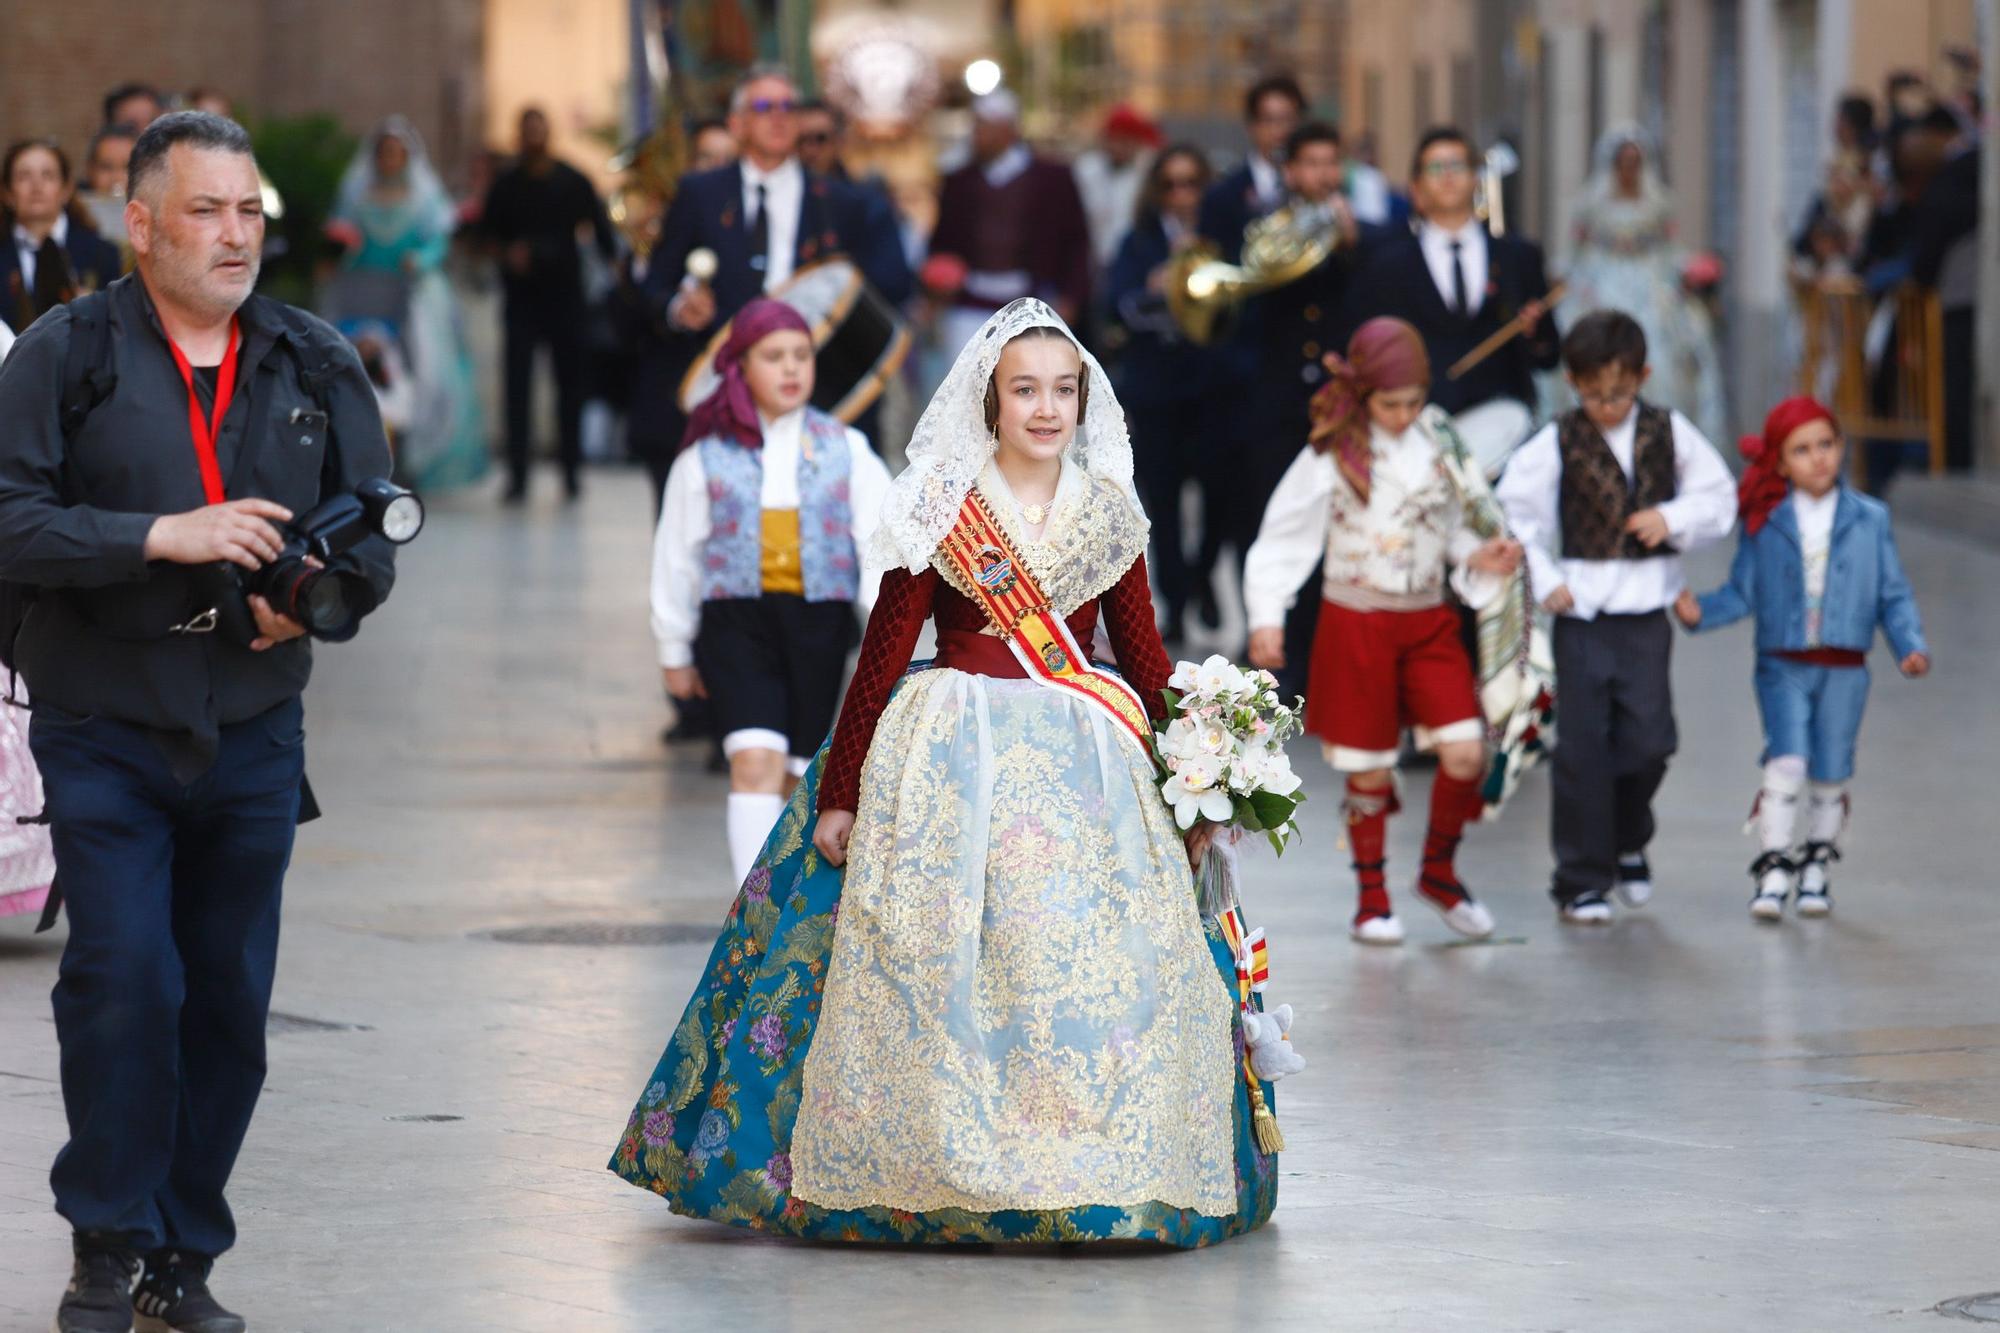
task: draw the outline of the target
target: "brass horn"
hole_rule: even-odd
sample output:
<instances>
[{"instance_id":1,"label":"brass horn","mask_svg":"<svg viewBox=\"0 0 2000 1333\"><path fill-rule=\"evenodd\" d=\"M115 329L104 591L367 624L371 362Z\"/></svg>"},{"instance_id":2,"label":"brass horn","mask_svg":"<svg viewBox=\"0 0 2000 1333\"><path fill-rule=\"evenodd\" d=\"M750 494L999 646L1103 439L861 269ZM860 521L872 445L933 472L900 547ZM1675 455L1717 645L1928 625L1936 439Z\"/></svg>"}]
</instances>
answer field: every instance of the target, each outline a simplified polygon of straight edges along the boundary
<instances>
[{"instance_id":1,"label":"brass horn","mask_svg":"<svg viewBox=\"0 0 2000 1333\"><path fill-rule=\"evenodd\" d=\"M1241 263L1223 261L1214 245L1202 241L1186 248L1169 261L1165 284L1169 313L1186 337L1200 346L1213 342L1223 317L1255 295L1289 284L1321 265L1342 242L1342 230L1332 205L1293 203L1251 222L1245 230Z\"/></svg>"}]
</instances>

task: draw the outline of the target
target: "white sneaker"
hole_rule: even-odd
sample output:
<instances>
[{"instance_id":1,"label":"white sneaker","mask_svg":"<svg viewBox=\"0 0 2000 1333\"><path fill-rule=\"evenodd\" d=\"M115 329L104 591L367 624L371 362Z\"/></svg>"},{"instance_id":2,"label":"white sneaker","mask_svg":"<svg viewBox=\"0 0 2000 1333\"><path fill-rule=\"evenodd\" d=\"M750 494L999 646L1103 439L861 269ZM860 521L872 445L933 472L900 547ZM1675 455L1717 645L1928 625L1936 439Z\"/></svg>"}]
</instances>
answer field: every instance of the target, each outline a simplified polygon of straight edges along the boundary
<instances>
[{"instance_id":1,"label":"white sneaker","mask_svg":"<svg viewBox=\"0 0 2000 1333\"><path fill-rule=\"evenodd\" d=\"M1459 887L1457 899L1447 906L1429 893L1420 884L1418 896L1440 914L1445 924L1457 934L1472 939L1482 939L1491 935L1496 927L1490 911Z\"/></svg>"},{"instance_id":2,"label":"white sneaker","mask_svg":"<svg viewBox=\"0 0 2000 1333\"><path fill-rule=\"evenodd\" d=\"M1797 865L1783 851L1763 852L1753 863L1750 870L1757 887L1749 907L1753 918L1762 921L1777 921L1782 919L1784 905L1791 892Z\"/></svg>"},{"instance_id":3,"label":"white sneaker","mask_svg":"<svg viewBox=\"0 0 2000 1333\"><path fill-rule=\"evenodd\" d=\"M1750 902L1750 913L1756 920L1774 922L1782 920L1786 895L1760 892Z\"/></svg>"},{"instance_id":4,"label":"white sneaker","mask_svg":"<svg viewBox=\"0 0 2000 1333\"><path fill-rule=\"evenodd\" d=\"M1812 841L1807 843L1802 859L1796 904L1797 913L1802 917L1820 918L1830 914L1832 909L1827 863L1839 859L1839 850L1830 842Z\"/></svg>"},{"instance_id":5,"label":"white sneaker","mask_svg":"<svg viewBox=\"0 0 2000 1333\"><path fill-rule=\"evenodd\" d=\"M1404 929L1399 919L1393 915L1378 916L1353 924L1350 929L1351 938L1360 943L1377 946L1397 946L1404 942Z\"/></svg>"},{"instance_id":6,"label":"white sneaker","mask_svg":"<svg viewBox=\"0 0 2000 1333\"><path fill-rule=\"evenodd\" d=\"M1592 926L1609 925L1613 918L1611 907L1601 896L1589 895L1559 905L1559 917L1564 923Z\"/></svg>"},{"instance_id":7,"label":"white sneaker","mask_svg":"<svg viewBox=\"0 0 2000 1333\"><path fill-rule=\"evenodd\" d=\"M1654 889L1649 863L1643 853L1633 853L1619 857L1615 893L1622 904L1629 909L1641 909L1651 901Z\"/></svg>"},{"instance_id":8,"label":"white sneaker","mask_svg":"<svg viewBox=\"0 0 2000 1333\"><path fill-rule=\"evenodd\" d=\"M1823 892L1813 892L1801 889L1796 898L1796 912L1802 918L1822 918L1831 914L1832 906L1830 896Z\"/></svg>"}]
</instances>

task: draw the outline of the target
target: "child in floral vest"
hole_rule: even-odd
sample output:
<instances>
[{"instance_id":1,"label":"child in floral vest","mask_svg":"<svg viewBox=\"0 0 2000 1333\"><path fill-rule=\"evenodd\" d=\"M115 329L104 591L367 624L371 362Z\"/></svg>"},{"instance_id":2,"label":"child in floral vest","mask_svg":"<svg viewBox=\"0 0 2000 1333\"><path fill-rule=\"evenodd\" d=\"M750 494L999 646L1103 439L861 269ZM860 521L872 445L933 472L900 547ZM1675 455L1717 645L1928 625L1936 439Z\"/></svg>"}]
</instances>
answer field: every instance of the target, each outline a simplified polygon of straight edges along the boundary
<instances>
[{"instance_id":1,"label":"child in floral vest","mask_svg":"<svg viewBox=\"0 0 2000 1333\"><path fill-rule=\"evenodd\" d=\"M1765 735L1762 784L1752 813L1762 850L1751 866L1753 919L1777 922L1794 887L1800 917L1823 917L1831 912L1827 865L1839 857L1838 840L1845 823L1857 739L1870 680L1864 658L1879 625L1892 647L1902 674L1916 679L1928 673L1930 661L1915 601L1899 561L1886 506L1844 485L1842 433L1832 412L1808 396L1783 401L1768 414L1762 436L1745 436L1740 447L1750 462L1738 486L1743 529L1728 583L1703 596L1681 591L1675 614L1689 630L1712 630L1749 616L1755 620L1755 687ZM1803 852L1797 852L1800 797L1807 798Z\"/></svg>"},{"instance_id":2,"label":"child in floral vest","mask_svg":"<svg viewBox=\"0 0 2000 1333\"><path fill-rule=\"evenodd\" d=\"M1493 932L1493 917L1459 880L1453 863L1463 826L1482 812L1486 724L1457 609L1446 601L1446 582L1473 610L1497 599L1522 559L1476 466L1465 466L1464 450L1441 409L1426 406L1431 370L1421 336L1407 322L1387 317L1369 320L1354 333L1345 357L1327 357L1331 378L1314 396L1309 441L1276 488L1246 559L1245 588L1252 664L1272 670L1284 666L1284 617L1316 564L1324 560L1320 611L1310 664L1305 728L1322 740L1330 766L1346 774L1345 821L1360 896L1350 935L1362 944L1399 945L1405 933L1391 906L1385 871L1386 821L1400 805L1393 779L1403 727L1414 723L1420 743L1438 752L1418 893L1456 933L1479 939Z\"/></svg>"},{"instance_id":3,"label":"child in floral vest","mask_svg":"<svg viewBox=\"0 0 2000 1333\"><path fill-rule=\"evenodd\" d=\"M811 332L802 315L784 302L761 297L743 306L714 360L721 384L692 413L682 451L669 473L654 549L651 589L652 623L668 692L677 699L711 699L731 771L726 826L733 874L740 885L797 781L832 726L859 609L865 618L881 573L863 562L889 483L888 471L862 435L810 405L815 370Z\"/></svg>"}]
</instances>

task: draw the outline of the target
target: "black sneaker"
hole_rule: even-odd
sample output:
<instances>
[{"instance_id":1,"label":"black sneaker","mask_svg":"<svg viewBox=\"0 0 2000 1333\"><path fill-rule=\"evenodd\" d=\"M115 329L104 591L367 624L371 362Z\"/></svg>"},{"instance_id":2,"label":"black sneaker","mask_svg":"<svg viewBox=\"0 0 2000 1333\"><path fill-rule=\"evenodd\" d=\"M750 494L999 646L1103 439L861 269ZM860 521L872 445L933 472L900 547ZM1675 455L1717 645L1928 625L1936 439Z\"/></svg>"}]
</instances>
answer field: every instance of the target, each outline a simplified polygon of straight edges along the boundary
<instances>
[{"instance_id":1,"label":"black sneaker","mask_svg":"<svg viewBox=\"0 0 2000 1333\"><path fill-rule=\"evenodd\" d=\"M1647 905L1653 895L1654 886L1649 863L1643 852L1622 854L1618 860L1614 890L1620 902L1629 909L1640 909Z\"/></svg>"},{"instance_id":2,"label":"black sneaker","mask_svg":"<svg viewBox=\"0 0 2000 1333\"><path fill-rule=\"evenodd\" d=\"M76 1235L73 1239L73 1272L52 1326L56 1333L130 1333L133 1318L132 1283L138 1268L138 1258L132 1251L98 1244Z\"/></svg>"},{"instance_id":3,"label":"black sneaker","mask_svg":"<svg viewBox=\"0 0 2000 1333\"><path fill-rule=\"evenodd\" d=\"M1568 924L1591 926L1609 925L1612 920L1612 909L1601 892L1589 891L1568 900L1558 902L1559 919Z\"/></svg>"},{"instance_id":4,"label":"black sneaker","mask_svg":"<svg viewBox=\"0 0 2000 1333\"><path fill-rule=\"evenodd\" d=\"M158 1251L147 1257L144 1274L133 1297L136 1333L244 1333L246 1321L220 1305L207 1290L206 1280L214 1261L206 1256L174 1251Z\"/></svg>"}]
</instances>

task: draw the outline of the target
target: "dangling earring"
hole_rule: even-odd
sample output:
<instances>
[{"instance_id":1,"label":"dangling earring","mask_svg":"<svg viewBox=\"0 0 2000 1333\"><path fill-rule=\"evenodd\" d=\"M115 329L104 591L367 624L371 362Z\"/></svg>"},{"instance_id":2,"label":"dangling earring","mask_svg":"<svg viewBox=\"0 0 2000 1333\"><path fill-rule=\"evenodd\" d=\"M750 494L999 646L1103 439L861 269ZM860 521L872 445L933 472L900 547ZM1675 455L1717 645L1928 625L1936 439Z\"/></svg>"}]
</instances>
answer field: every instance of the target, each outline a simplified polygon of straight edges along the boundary
<instances>
[{"instance_id":1,"label":"dangling earring","mask_svg":"<svg viewBox=\"0 0 2000 1333\"><path fill-rule=\"evenodd\" d=\"M997 431L997 423L989 428L989 439L987 452L989 457L996 455L998 446Z\"/></svg>"}]
</instances>

